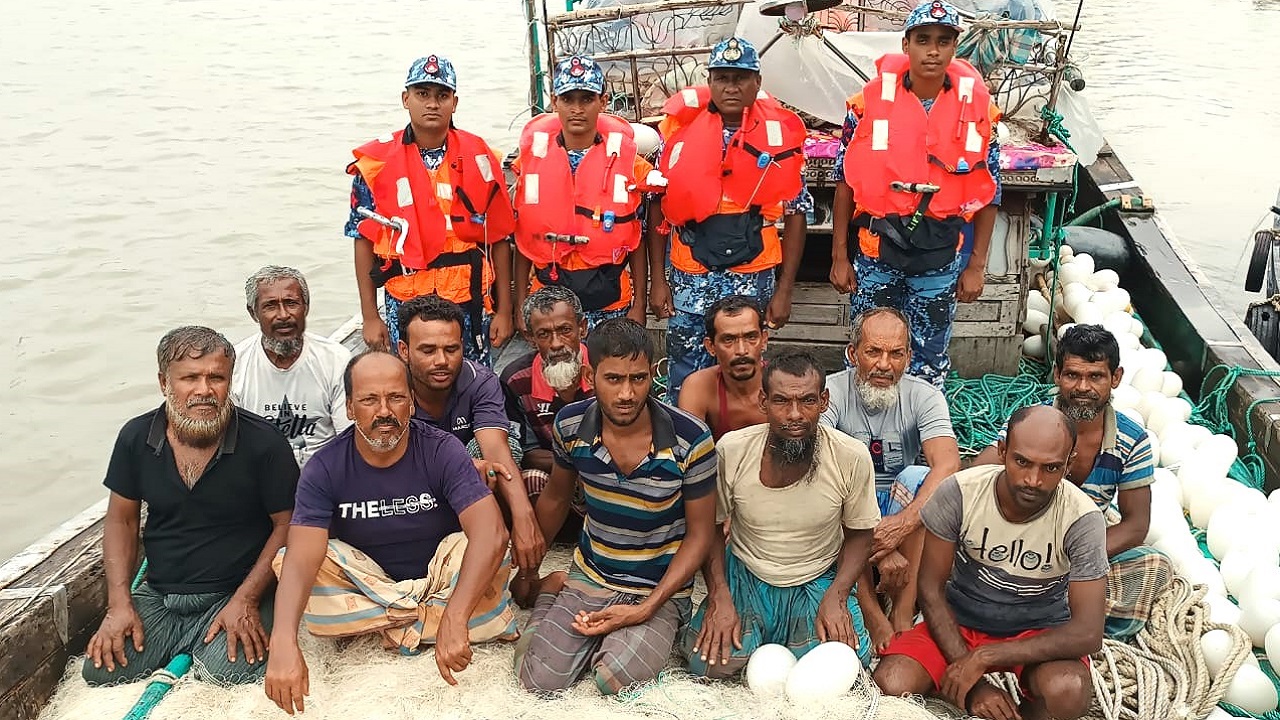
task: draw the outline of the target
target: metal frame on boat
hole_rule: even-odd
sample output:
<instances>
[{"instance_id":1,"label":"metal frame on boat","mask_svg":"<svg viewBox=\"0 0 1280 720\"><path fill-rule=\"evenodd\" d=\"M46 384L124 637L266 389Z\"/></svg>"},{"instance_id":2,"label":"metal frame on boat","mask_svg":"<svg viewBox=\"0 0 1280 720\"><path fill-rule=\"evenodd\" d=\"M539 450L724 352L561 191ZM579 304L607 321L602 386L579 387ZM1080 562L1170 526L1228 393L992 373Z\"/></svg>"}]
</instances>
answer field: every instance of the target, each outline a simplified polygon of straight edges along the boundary
<instances>
[{"instance_id":1,"label":"metal frame on boat","mask_svg":"<svg viewBox=\"0 0 1280 720\"><path fill-rule=\"evenodd\" d=\"M57 686L70 659L82 652L105 612L106 592L101 543L106 500L93 505L0 566L0 720L29 720L36 717ZM1216 293L1157 213L1134 213L1112 206L1100 215L1102 226L1123 238L1132 260L1121 275L1135 306L1193 396L1218 366L1239 366L1253 371L1280 372L1280 368L1234 314L1223 308ZM1008 273L990 277L981 302L962 307L952 350L960 373L1013 372L1018 360L1026 297L1030 214L1040 194L1066 190L1072 178L1054 174L1016 173L1006 175L1006 201L1015 240L1005 248ZM1264 460L1268 489L1280 481L1280 412L1266 399L1280 396L1280 383L1272 376L1247 374L1239 378L1227 396L1231 422L1246 444L1253 443ZM824 348L833 359L845 340L849 320L847 300L819 279L804 283L796 291L792 322L777 336L779 341ZM1075 186L1080 207L1099 206L1124 194L1141 194L1139 186L1110 148L1104 148L1094 165L1080 169ZM807 263L825 277L830 226L812 228ZM537 42L530 44L531 102L540 106L544 76ZM676 0L664 8L738 5L738 0ZM830 168L812 167L810 181L818 192L830 192ZM354 317L332 334L335 340L359 340L359 316ZM527 11L534 17L534 0L525 0ZM663 324L654 322L650 327L661 337Z\"/></svg>"}]
</instances>

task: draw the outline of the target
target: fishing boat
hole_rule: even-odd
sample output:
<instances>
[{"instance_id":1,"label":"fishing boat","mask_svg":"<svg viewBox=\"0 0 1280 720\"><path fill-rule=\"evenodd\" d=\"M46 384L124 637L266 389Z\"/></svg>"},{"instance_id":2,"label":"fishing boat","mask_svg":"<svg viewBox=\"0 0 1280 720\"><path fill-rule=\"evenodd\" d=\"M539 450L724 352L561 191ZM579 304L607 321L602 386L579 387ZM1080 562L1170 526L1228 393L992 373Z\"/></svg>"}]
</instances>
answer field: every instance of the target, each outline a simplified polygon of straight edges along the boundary
<instances>
[{"instance_id":1,"label":"fishing boat","mask_svg":"<svg viewBox=\"0 0 1280 720\"><path fill-rule=\"evenodd\" d=\"M1084 86L1068 56L1075 22L1025 15L1017 19L981 16L971 22L988 33L976 41L983 49L1035 41L1011 68L1001 59L989 69L1002 107L1039 105L1004 146L1002 215L981 299L958 308L951 358L960 378L1016 376L1025 361L1044 360L1064 319L1053 305L1046 326L1027 327L1029 299L1038 292L1052 303L1065 242L1114 271L1131 301L1124 309L1142 320L1142 344L1160 348L1199 416L1208 413L1235 438L1237 454L1249 460L1252 483L1267 491L1280 484L1280 417L1272 400L1280 395L1280 367L1249 329L1227 309L1117 155L1101 141L1086 163L1062 139L1060 101ZM879 42L893 37L910 7L905 0L839 7L831 0L753 3L749 0L683 0L636 4L594 0L553 12L524 0L530 28L530 104L537 110L546 110L547 67L566 54L586 52L606 66L613 111L637 123L652 123L664 97L700 80L699 67L716 35L744 34L763 48L765 90L801 111L810 125L807 180L816 200L790 322L772 340L812 348L837 367L850 322L847 299L829 286L832 174L842 100L860 84L841 85L834 96L820 88L829 82L803 82L806 72L866 80ZM322 717L637 717L656 713L673 717L778 717L789 711L720 684L656 684L619 701L594 700L589 691L551 702L510 695L509 651L478 649L475 673L495 673L470 690L442 688L430 660L382 656L375 650L343 657L339 673L333 646L302 636L312 666L313 712ZM60 687L80 682L73 664L104 615L106 596L101 547L104 499L0 565L0 720L29 720L39 717ZM1115 647L1102 660L1114 669L1129 662L1134 688L1117 680L1099 689L1097 716L1109 718L1204 717L1224 694L1205 673L1198 644L1162 670L1150 670ZM259 688L205 688L181 706L183 717L277 717ZM105 708L141 694L144 684L94 691L92 705L61 703L48 717L107 716ZM1179 580L1168 624L1176 634L1185 614L1207 628L1203 589ZM375 684L369 698L344 683L394 672L390 667L415 667L418 675ZM859 717L921 717L883 697ZM354 350L361 342L358 315L332 333ZM1254 655L1241 650L1220 673L1233 673ZM1195 698L1168 687L1178 679L1201 690ZM650 320L650 329L661 344L665 324ZM1165 690L1172 694L1157 706L1141 707ZM1221 623L1238 645L1243 630ZM1155 695L1138 697L1137 684Z\"/></svg>"}]
</instances>

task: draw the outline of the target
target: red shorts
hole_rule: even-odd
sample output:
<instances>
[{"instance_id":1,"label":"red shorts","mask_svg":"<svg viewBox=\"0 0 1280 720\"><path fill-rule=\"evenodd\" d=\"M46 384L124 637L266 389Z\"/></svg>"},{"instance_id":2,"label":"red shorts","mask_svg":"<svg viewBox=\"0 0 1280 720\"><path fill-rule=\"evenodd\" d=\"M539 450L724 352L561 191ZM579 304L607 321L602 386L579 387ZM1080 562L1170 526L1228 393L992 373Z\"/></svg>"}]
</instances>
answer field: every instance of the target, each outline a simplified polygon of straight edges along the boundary
<instances>
[{"instance_id":1,"label":"red shorts","mask_svg":"<svg viewBox=\"0 0 1280 720\"><path fill-rule=\"evenodd\" d=\"M939 687L948 665L944 655L929 631L927 624L923 622L915 625L912 629L898 634L880 656L901 655L914 659L928 672L933 681L935 692ZM969 650L985 645L1013 640L1028 638L1044 633L1045 629L1031 629L1013 636L1003 637L996 636L958 625L959 631ZM990 668L990 672L1012 672L1018 677L1021 685L1023 666ZM1027 687L1023 684L1021 688L1024 695L1031 695ZM1090 661L1087 656L1080 659L1087 667Z\"/></svg>"}]
</instances>

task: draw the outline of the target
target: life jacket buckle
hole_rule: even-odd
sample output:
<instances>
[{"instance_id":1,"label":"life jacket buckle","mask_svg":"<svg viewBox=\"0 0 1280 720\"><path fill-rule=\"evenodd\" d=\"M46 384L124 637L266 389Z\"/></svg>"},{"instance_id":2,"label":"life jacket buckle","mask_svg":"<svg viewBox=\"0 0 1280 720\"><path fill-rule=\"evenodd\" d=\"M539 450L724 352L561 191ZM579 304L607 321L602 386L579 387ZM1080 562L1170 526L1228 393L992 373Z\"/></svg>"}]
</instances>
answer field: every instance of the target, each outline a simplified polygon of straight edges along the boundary
<instances>
[{"instance_id":1,"label":"life jacket buckle","mask_svg":"<svg viewBox=\"0 0 1280 720\"><path fill-rule=\"evenodd\" d=\"M571 245L587 245L590 241L589 236L580 235L545 233L544 238L547 242L554 244L562 242Z\"/></svg>"},{"instance_id":2,"label":"life jacket buckle","mask_svg":"<svg viewBox=\"0 0 1280 720\"><path fill-rule=\"evenodd\" d=\"M613 210L603 212L602 221L602 228L604 232L609 233L613 231L616 219L616 215Z\"/></svg>"},{"instance_id":3,"label":"life jacket buckle","mask_svg":"<svg viewBox=\"0 0 1280 720\"><path fill-rule=\"evenodd\" d=\"M896 192L919 193L935 193L942 189L938 185L927 183L917 183L902 181L891 181L890 185L890 189Z\"/></svg>"},{"instance_id":4,"label":"life jacket buckle","mask_svg":"<svg viewBox=\"0 0 1280 720\"><path fill-rule=\"evenodd\" d=\"M485 214L479 213L475 213L470 216L469 220L472 224L483 225L485 222L486 218Z\"/></svg>"},{"instance_id":5,"label":"life jacket buckle","mask_svg":"<svg viewBox=\"0 0 1280 720\"><path fill-rule=\"evenodd\" d=\"M406 219L396 216L388 218L364 206L356 207L357 214L373 221L391 230L391 243L394 247L396 256L403 256L404 245L409 229L409 225ZM416 271L404 267L402 262L402 271L404 275L413 275Z\"/></svg>"}]
</instances>

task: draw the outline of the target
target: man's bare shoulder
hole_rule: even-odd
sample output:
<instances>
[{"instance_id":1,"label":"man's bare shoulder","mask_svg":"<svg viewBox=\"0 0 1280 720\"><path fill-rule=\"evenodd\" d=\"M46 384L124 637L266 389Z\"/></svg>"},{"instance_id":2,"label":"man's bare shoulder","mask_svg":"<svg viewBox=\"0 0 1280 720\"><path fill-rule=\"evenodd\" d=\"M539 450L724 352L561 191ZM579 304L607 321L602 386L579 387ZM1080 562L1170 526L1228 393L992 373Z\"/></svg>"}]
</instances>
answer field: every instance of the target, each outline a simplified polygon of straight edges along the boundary
<instances>
[{"instance_id":1,"label":"man's bare shoulder","mask_svg":"<svg viewBox=\"0 0 1280 720\"><path fill-rule=\"evenodd\" d=\"M712 367L699 370L686 377L681 387L679 397L679 408L702 416L710 405L709 400L713 396L715 385L718 379L718 368Z\"/></svg>"}]
</instances>

